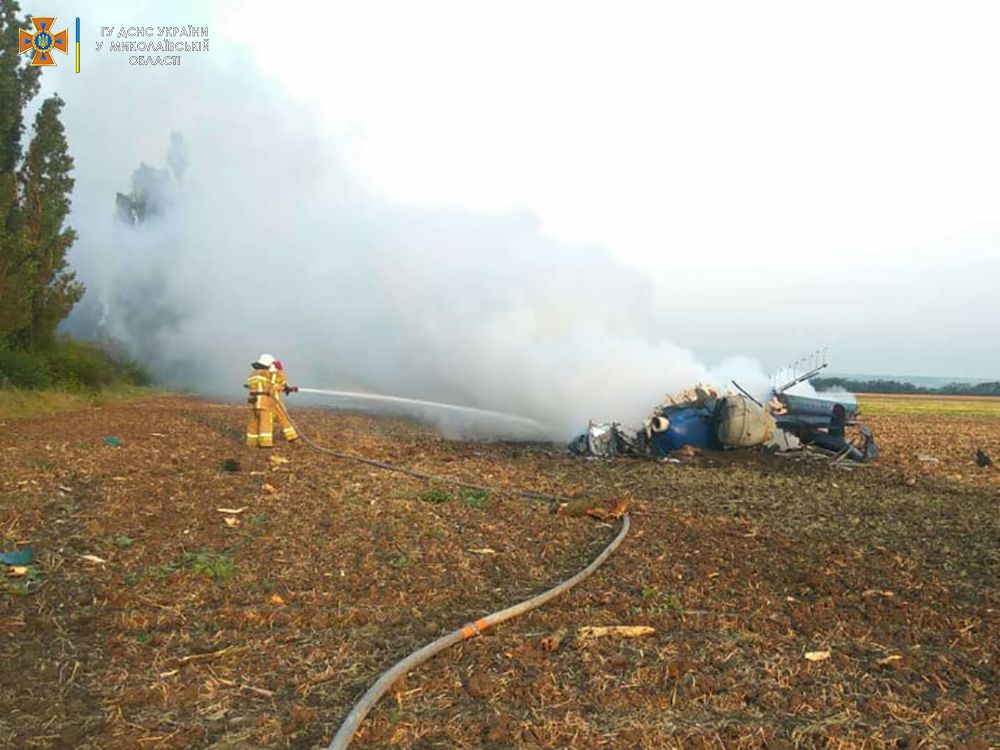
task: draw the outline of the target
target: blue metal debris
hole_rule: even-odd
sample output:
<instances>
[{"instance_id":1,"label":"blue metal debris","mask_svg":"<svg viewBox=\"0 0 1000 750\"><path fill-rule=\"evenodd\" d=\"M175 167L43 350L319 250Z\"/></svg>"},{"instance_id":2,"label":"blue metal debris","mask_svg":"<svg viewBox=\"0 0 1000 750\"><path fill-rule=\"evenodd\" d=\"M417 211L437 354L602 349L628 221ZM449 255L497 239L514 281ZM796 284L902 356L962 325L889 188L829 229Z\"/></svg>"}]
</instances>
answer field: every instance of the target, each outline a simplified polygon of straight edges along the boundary
<instances>
[{"instance_id":1,"label":"blue metal debris","mask_svg":"<svg viewBox=\"0 0 1000 750\"><path fill-rule=\"evenodd\" d=\"M11 552L0 553L0 564L4 564L12 566L25 566L31 564L33 557L33 552L31 546L27 546Z\"/></svg>"},{"instance_id":2,"label":"blue metal debris","mask_svg":"<svg viewBox=\"0 0 1000 750\"><path fill-rule=\"evenodd\" d=\"M569 446L573 453L592 456L637 455L665 456L686 446L712 450L759 446L774 450L787 450L805 444L854 461L864 461L879 455L871 430L861 425L858 436L852 441L847 434L847 427L856 424L860 409L851 394L826 394L822 397L804 396L787 393L787 389L808 378L800 377L782 387L773 389L766 404L759 402L734 383L741 392L724 393L708 386L698 386L670 399L656 408L642 430L630 431L616 423L591 424L587 432L575 439Z\"/></svg>"}]
</instances>

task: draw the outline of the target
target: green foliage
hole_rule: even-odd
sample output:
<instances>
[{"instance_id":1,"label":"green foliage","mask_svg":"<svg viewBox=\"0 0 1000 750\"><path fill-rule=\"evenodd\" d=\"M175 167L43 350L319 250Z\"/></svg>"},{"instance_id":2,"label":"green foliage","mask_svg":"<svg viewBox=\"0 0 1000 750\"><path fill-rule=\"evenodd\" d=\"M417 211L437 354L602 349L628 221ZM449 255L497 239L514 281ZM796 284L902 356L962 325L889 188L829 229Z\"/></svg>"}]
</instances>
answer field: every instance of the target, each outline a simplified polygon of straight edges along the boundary
<instances>
[{"instance_id":1,"label":"green foliage","mask_svg":"<svg viewBox=\"0 0 1000 750\"><path fill-rule=\"evenodd\" d=\"M83 295L83 286L75 281L75 274L67 270L66 254L76 238L75 230L63 226L70 210L70 196L74 183L71 174L74 162L69 153L63 126L59 118L64 103L57 95L44 101L36 117L33 137L26 154L21 176L23 199L21 230L26 238L33 269L31 311L31 325L18 335L30 346L38 347L52 340L57 324L65 318Z\"/></svg>"},{"instance_id":2,"label":"green foliage","mask_svg":"<svg viewBox=\"0 0 1000 750\"><path fill-rule=\"evenodd\" d=\"M21 56L18 51L18 36L20 28L32 28L28 17L19 18L20 7L16 0L9 0L0 5L0 91L0 175L12 175L22 155L21 140L24 131L23 112L25 107L38 91L40 84L40 68L30 68L28 56ZM0 190L0 196L10 201L12 197ZM9 207L0 202L0 211ZM7 218L6 214L0 213L0 218Z\"/></svg>"},{"instance_id":3,"label":"green foliage","mask_svg":"<svg viewBox=\"0 0 1000 750\"><path fill-rule=\"evenodd\" d=\"M145 572L150 578L156 581L161 581L169 577L181 569L181 564L177 562L170 562L163 564L149 567Z\"/></svg>"},{"instance_id":4,"label":"green foliage","mask_svg":"<svg viewBox=\"0 0 1000 750\"><path fill-rule=\"evenodd\" d=\"M0 347L0 386L38 389L50 387L54 384L48 360L41 353L31 353L6 347Z\"/></svg>"},{"instance_id":5,"label":"green foliage","mask_svg":"<svg viewBox=\"0 0 1000 750\"><path fill-rule=\"evenodd\" d=\"M214 552L207 550L202 550L197 553L185 553L182 559L183 563L189 566L193 572L211 578L216 582L220 582L232 577L236 574L236 564L228 554Z\"/></svg>"},{"instance_id":6,"label":"green foliage","mask_svg":"<svg viewBox=\"0 0 1000 750\"><path fill-rule=\"evenodd\" d=\"M434 488L421 493L418 497L420 500L437 504L444 503L450 501L452 498L451 494L444 490L438 488Z\"/></svg>"},{"instance_id":7,"label":"green foliage","mask_svg":"<svg viewBox=\"0 0 1000 750\"><path fill-rule=\"evenodd\" d=\"M386 562L387 566L393 569L400 570L410 567L412 563L406 550L402 550L388 558Z\"/></svg>"},{"instance_id":8,"label":"green foliage","mask_svg":"<svg viewBox=\"0 0 1000 750\"><path fill-rule=\"evenodd\" d=\"M19 3L11 0L0 5L0 342L33 353L53 344L56 328L82 296L84 289L67 266L66 255L76 238L74 230L66 225L74 181L72 174L74 164L60 118L64 102L57 96L49 97L39 106L27 150L22 143L25 132L24 113L40 88L39 68L28 65L31 56L18 54L19 27L30 27L29 18L19 18ZM43 363L3 356L8 370L16 372L20 382L35 388L52 384Z\"/></svg>"},{"instance_id":9,"label":"green foliage","mask_svg":"<svg viewBox=\"0 0 1000 750\"><path fill-rule=\"evenodd\" d=\"M124 575L124 582L126 586L136 586L142 579L142 571L130 570Z\"/></svg>"},{"instance_id":10,"label":"green foliage","mask_svg":"<svg viewBox=\"0 0 1000 750\"><path fill-rule=\"evenodd\" d=\"M485 490L479 489L463 488L460 492L460 497L462 504L468 507L479 509L483 508L486 502L489 498L489 492Z\"/></svg>"},{"instance_id":11,"label":"green foliage","mask_svg":"<svg viewBox=\"0 0 1000 750\"><path fill-rule=\"evenodd\" d=\"M151 634L147 631L139 629L133 629L128 632L128 635L142 645L150 645L153 639Z\"/></svg>"},{"instance_id":12,"label":"green foliage","mask_svg":"<svg viewBox=\"0 0 1000 750\"><path fill-rule=\"evenodd\" d=\"M70 340L63 340L59 345L48 348L45 352L55 382L70 388L85 388L96 389L109 386L115 382L117 375L116 363L106 352L92 345Z\"/></svg>"},{"instance_id":13,"label":"green foliage","mask_svg":"<svg viewBox=\"0 0 1000 750\"><path fill-rule=\"evenodd\" d=\"M18 54L19 27L30 27L30 20L18 17L20 9L16 0L0 3L0 337L30 325L30 305L33 292L32 280L34 269L29 246L21 229L23 222L23 205L18 169L23 153L24 109L40 88L40 68L28 66L28 56Z\"/></svg>"},{"instance_id":14,"label":"green foliage","mask_svg":"<svg viewBox=\"0 0 1000 750\"><path fill-rule=\"evenodd\" d=\"M679 599L671 593L660 591L656 586L644 586L641 590L641 598L647 602L647 610L659 614L672 614L680 611L683 607Z\"/></svg>"},{"instance_id":15,"label":"green foliage","mask_svg":"<svg viewBox=\"0 0 1000 750\"><path fill-rule=\"evenodd\" d=\"M43 388L58 388L68 390L98 390L120 385L149 385L151 381L149 374L138 364L110 350L102 344L58 338L42 349L28 350L0 344L0 387L10 387L36 389Z\"/></svg>"},{"instance_id":16,"label":"green foliage","mask_svg":"<svg viewBox=\"0 0 1000 750\"><path fill-rule=\"evenodd\" d=\"M26 596L35 592L41 585L45 575L43 571L36 564L28 567L26 575L14 578L8 578L0 574L0 593L4 594L10 597L19 597Z\"/></svg>"}]
</instances>

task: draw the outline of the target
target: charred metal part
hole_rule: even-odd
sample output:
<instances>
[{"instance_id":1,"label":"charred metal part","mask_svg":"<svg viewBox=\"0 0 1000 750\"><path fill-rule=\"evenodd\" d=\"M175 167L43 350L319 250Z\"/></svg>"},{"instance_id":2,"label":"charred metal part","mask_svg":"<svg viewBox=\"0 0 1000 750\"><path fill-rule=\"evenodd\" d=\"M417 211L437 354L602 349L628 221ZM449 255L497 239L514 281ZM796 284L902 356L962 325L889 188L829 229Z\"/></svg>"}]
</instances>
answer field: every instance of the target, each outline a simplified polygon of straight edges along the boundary
<instances>
[{"instance_id":1,"label":"charred metal part","mask_svg":"<svg viewBox=\"0 0 1000 750\"><path fill-rule=\"evenodd\" d=\"M836 394L827 394L823 397L805 396L787 393L788 389L815 376L828 365L824 362L772 391L765 406L733 380L732 385L738 390L723 394L709 386L700 385L668 398L652 412L643 429L630 430L617 423L590 424L587 432L577 437L569 446L571 451L580 455L597 456L638 455L665 456L686 446L714 450L757 447L779 452L800 449L803 445L814 446L841 460L864 461L878 456L878 450L871 432L865 425L858 426L859 437L852 441L847 428L858 424L859 406L852 396L840 397Z\"/></svg>"}]
</instances>

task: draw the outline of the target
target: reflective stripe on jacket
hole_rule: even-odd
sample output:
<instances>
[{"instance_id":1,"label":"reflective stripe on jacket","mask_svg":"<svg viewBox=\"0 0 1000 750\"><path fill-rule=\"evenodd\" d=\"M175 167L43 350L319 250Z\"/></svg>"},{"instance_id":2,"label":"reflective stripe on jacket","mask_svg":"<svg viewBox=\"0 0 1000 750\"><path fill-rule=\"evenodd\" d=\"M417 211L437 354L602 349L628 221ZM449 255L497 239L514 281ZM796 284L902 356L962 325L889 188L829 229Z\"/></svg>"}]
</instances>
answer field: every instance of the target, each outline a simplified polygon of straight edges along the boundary
<instances>
[{"instance_id":1,"label":"reflective stripe on jacket","mask_svg":"<svg viewBox=\"0 0 1000 750\"><path fill-rule=\"evenodd\" d=\"M248 378L247 383L251 395L269 395L270 391L270 379L267 373L263 373L255 370Z\"/></svg>"}]
</instances>

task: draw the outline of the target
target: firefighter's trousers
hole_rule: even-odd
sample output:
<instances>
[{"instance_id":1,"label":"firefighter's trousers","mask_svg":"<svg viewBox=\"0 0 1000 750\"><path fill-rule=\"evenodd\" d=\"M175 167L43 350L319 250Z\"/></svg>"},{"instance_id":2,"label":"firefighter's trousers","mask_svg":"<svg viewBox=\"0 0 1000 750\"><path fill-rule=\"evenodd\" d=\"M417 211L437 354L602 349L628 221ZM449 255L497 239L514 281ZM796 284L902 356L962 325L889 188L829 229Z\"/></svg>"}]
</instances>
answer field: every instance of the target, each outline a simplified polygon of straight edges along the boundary
<instances>
[{"instance_id":1,"label":"firefighter's trousers","mask_svg":"<svg viewBox=\"0 0 1000 750\"><path fill-rule=\"evenodd\" d=\"M272 429L274 413L273 400L269 395L256 395L251 404L251 414L248 422L246 438L248 447L273 447L273 434Z\"/></svg>"},{"instance_id":2,"label":"firefighter's trousers","mask_svg":"<svg viewBox=\"0 0 1000 750\"><path fill-rule=\"evenodd\" d=\"M285 439L289 442L296 440L298 435L289 417L286 406L279 397L274 397L274 415L277 419L282 429Z\"/></svg>"},{"instance_id":3,"label":"firefighter's trousers","mask_svg":"<svg viewBox=\"0 0 1000 750\"><path fill-rule=\"evenodd\" d=\"M255 447L272 447L274 443L273 434L273 423L276 416L284 436L290 442L296 440L298 436L290 420L285 406L279 399L265 395L260 395L255 398L248 423L246 437L248 446Z\"/></svg>"}]
</instances>

